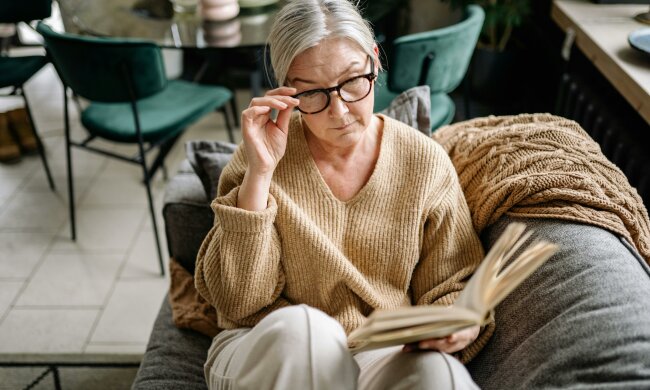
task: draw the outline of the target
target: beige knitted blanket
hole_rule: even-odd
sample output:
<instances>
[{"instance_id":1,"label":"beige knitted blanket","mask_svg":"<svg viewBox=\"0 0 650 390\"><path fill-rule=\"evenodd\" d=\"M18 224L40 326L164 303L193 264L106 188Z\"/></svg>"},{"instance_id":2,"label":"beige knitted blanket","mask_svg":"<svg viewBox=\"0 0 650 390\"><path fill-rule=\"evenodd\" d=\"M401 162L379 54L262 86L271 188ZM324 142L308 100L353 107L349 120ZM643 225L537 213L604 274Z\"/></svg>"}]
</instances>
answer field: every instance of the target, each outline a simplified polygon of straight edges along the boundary
<instances>
[{"instance_id":1,"label":"beige knitted blanket","mask_svg":"<svg viewBox=\"0 0 650 390\"><path fill-rule=\"evenodd\" d=\"M432 137L447 150L456 169L472 215L474 228L479 233L503 215L570 220L598 226L623 236L634 245L644 259L650 264L650 224L647 211L640 197L621 171L602 154L599 146L576 122L548 114L523 114L518 116L485 117L446 126L436 131Z\"/></svg>"}]
</instances>

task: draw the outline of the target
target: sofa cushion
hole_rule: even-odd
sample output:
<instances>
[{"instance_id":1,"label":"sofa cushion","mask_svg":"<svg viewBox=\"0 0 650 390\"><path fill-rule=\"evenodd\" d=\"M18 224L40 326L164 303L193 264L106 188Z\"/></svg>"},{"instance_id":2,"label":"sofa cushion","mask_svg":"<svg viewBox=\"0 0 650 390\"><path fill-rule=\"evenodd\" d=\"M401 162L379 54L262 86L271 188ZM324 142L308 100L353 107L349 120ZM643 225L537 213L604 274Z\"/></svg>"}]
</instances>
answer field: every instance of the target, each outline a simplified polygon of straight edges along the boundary
<instances>
[{"instance_id":1,"label":"sofa cushion","mask_svg":"<svg viewBox=\"0 0 650 390\"><path fill-rule=\"evenodd\" d=\"M176 390L207 389L203 371L203 366L207 357L207 352L211 344L211 338L190 330L184 330L176 328L173 323L171 309L166 296L153 327L152 335L149 341L144 359L141 364L132 388L136 390Z\"/></svg>"},{"instance_id":2,"label":"sofa cushion","mask_svg":"<svg viewBox=\"0 0 650 390\"><path fill-rule=\"evenodd\" d=\"M237 145L228 142L218 141L197 140L186 142L186 157L202 183L208 200L213 200L217 194L217 186L219 178L223 169L231 159L233 154L237 147Z\"/></svg>"},{"instance_id":3,"label":"sofa cushion","mask_svg":"<svg viewBox=\"0 0 650 390\"><path fill-rule=\"evenodd\" d=\"M193 276L181 265L172 257L169 261L170 278L169 301L171 306L173 321L178 328L187 329L191 329L208 336L212 338L218 334L221 330L218 326L217 314L215 308L200 295L196 289Z\"/></svg>"},{"instance_id":4,"label":"sofa cushion","mask_svg":"<svg viewBox=\"0 0 650 390\"><path fill-rule=\"evenodd\" d=\"M469 363L468 368L477 384L483 389L593 387L650 388L650 279L650 272L647 265L625 240L601 228L558 220L514 218L505 215L483 233L482 238L486 247L491 246L510 221L522 221L536 231L535 236L559 244L560 250L501 303L495 310L496 331L487 345L474 360Z\"/></svg>"},{"instance_id":5,"label":"sofa cushion","mask_svg":"<svg viewBox=\"0 0 650 390\"><path fill-rule=\"evenodd\" d=\"M428 85L412 87L398 95L391 101L390 106L379 112L404 123L419 130L427 136L431 136L431 126L430 109L431 105L430 94L430 89Z\"/></svg>"},{"instance_id":6,"label":"sofa cushion","mask_svg":"<svg viewBox=\"0 0 650 390\"><path fill-rule=\"evenodd\" d=\"M207 234L212 226L214 216L200 181L194 172L176 174L167 184L164 197L163 215L169 255L177 260L189 273L194 274L196 256L203 239Z\"/></svg>"}]
</instances>

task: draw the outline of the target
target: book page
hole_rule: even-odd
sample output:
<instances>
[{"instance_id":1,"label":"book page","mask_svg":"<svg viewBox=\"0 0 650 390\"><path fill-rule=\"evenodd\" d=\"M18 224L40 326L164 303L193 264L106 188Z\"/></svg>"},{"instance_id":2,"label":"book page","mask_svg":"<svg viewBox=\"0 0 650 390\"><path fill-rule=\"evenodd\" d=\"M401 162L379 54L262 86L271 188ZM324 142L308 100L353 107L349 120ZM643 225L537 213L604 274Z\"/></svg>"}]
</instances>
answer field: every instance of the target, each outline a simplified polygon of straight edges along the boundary
<instances>
[{"instance_id":1,"label":"book page","mask_svg":"<svg viewBox=\"0 0 650 390\"><path fill-rule=\"evenodd\" d=\"M419 306L383 311L376 311L371 315L363 326L358 328L350 334L350 338L365 338L379 333L393 331L415 326L426 325L430 325L436 323L459 321L466 323L480 324L483 318L476 312L460 307L451 307L436 305Z\"/></svg>"},{"instance_id":2,"label":"book page","mask_svg":"<svg viewBox=\"0 0 650 390\"><path fill-rule=\"evenodd\" d=\"M526 227L521 223L511 223L505 230L489 251L460 294L452 307L435 305L404 307L391 310L376 311L369 316L364 324L349 334L348 341L352 346L352 350L357 351L407 343L426 339L443 337L473 325L482 325L490 318L490 314L497 305L524 280L555 253L557 246L546 242L538 242L526 247L532 232L525 233Z\"/></svg>"},{"instance_id":3,"label":"book page","mask_svg":"<svg viewBox=\"0 0 650 390\"><path fill-rule=\"evenodd\" d=\"M529 238L531 233L524 234L525 229L525 225L518 223L513 223L508 226L500 237L494 244L469 281L455 302L453 306L460 306L483 314L483 315L494 309L499 302L494 302L494 290L499 288L500 280L498 277L499 272L507 262L522 246ZM507 279L500 284L507 283Z\"/></svg>"}]
</instances>

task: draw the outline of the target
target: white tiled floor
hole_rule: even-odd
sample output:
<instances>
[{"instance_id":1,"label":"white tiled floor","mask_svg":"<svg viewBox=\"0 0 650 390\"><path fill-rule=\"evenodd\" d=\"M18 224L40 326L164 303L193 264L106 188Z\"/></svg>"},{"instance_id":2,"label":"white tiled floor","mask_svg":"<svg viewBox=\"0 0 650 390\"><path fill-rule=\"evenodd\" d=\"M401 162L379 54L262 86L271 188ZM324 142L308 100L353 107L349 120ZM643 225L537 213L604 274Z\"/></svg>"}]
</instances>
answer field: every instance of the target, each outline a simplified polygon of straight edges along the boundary
<instances>
[{"instance_id":1,"label":"white tiled floor","mask_svg":"<svg viewBox=\"0 0 650 390\"><path fill-rule=\"evenodd\" d=\"M49 190L39 155L24 157L20 163L12 165L0 164L0 357L6 361L17 355L42 354L58 355L85 354L126 355L138 356L143 353L157 312L168 287L168 279L160 277L145 189L141 182L141 172L139 167L73 148L75 194L77 209L77 241L71 241L68 218L66 172L63 133L61 85L53 69L49 65L28 82L27 91L35 116L35 122L46 146L48 159L57 188L55 193ZM190 139L228 139L222 116L211 113L186 131L168 157L166 164L171 175L184 157L183 143ZM167 256L161 209L165 183L160 172L153 182L153 188L163 252ZM21 105L21 99L0 99L0 112ZM240 107L250 96L241 90L238 94ZM74 134L83 134L74 114Z\"/></svg>"}]
</instances>

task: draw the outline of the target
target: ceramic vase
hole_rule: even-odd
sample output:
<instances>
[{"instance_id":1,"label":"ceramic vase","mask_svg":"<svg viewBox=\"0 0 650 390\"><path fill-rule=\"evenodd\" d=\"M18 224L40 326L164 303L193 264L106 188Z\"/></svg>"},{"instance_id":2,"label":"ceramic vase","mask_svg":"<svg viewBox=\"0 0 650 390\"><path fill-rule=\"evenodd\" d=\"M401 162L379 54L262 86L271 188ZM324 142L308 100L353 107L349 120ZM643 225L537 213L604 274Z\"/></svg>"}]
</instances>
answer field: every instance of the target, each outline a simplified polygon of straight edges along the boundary
<instances>
[{"instance_id":1,"label":"ceramic vase","mask_svg":"<svg viewBox=\"0 0 650 390\"><path fill-rule=\"evenodd\" d=\"M200 5L200 13L202 18L207 21L223 21L235 18L239 13L240 8L237 0L201 0Z\"/></svg>"}]
</instances>

